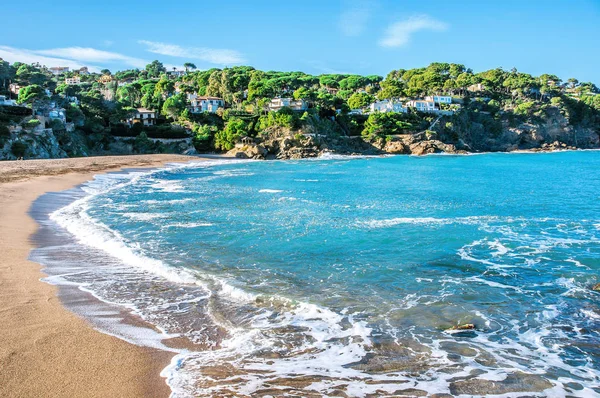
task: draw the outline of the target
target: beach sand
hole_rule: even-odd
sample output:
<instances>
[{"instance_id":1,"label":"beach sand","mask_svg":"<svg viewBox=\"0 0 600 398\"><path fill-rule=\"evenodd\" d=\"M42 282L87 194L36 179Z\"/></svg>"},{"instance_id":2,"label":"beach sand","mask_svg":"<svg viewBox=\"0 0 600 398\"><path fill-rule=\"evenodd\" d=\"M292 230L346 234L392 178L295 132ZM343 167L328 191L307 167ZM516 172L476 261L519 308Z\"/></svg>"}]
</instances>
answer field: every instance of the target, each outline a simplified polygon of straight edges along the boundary
<instances>
[{"instance_id":1,"label":"beach sand","mask_svg":"<svg viewBox=\"0 0 600 398\"><path fill-rule=\"evenodd\" d=\"M32 201L46 192L64 190L91 179L97 172L129 167L133 168L159 166L169 162L184 162L200 158L175 155L140 155L51 160L39 160L0 162L0 397L167 397L171 392L159 372L168 365L173 354L153 349L135 346L117 338L96 331L83 319L64 308L57 296L57 287L39 281L44 275L39 264L27 260L31 248L30 235L36 231L37 225L28 213Z\"/></svg>"}]
</instances>

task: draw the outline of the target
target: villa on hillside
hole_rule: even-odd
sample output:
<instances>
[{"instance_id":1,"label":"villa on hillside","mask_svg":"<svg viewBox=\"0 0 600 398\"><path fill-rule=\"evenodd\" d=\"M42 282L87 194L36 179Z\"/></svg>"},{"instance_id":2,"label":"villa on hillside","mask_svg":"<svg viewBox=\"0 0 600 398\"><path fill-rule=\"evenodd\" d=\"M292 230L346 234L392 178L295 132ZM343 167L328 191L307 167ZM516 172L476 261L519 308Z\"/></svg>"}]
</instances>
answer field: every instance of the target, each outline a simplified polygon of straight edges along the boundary
<instances>
[{"instance_id":1,"label":"villa on hillside","mask_svg":"<svg viewBox=\"0 0 600 398\"><path fill-rule=\"evenodd\" d=\"M106 75L102 75L98 80L99 83L103 84L107 84L111 82L113 80L111 75L105 74Z\"/></svg>"},{"instance_id":2,"label":"villa on hillside","mask_svg":"<svg viewBox=\"0 0 600 398\"><path fill-rule=\"evenodd\" d=\"M451 104L452 102L452 97L450 96L443 96L435 95L433 96L428 96L424 99L427 101L431 101L438 104Z\"/></svg>"},{"instance_id":3,"label":"villa on hillside","mask_svg":"<svg viewBox=\"0 0 600 398\"><path fill-rule=\"evenodd\" d=\"M118 86L121 87L132 83L136 80L133 78L129 78L121 80L118 82Z\"/></svg>"},{"instance_id":4,"label":"villa on hillside","mask_svg":"<svg viewBox=\"0 0 600 398\"><path fill-rule=\"evenodd\" d=\"M185 70L174 70L172 71L167 71L166 73L169 78L174 79L178 78L185 75L186 74Z\"/></svg>"},{"instance_id":5,"label":"villa on hillside","mask_svg":"<svg viewBox=\"0 0 600 398\"><path fill-rule=\"evenodd\" d=\"M303 111L308 109L308 103L302 99L298 100L294 100L291 98L273 98L266 108L270 111L277 111L285 107L290 108L295 111Z\"/></svg>"},{"instance_id":6,"label":"villa on hillside","mask_svg":"<svg viewBox=\"0 0 600 398\"><path fill-rule=\"evenodd\" d=\"M70 85L77 85L81 83L81 78L78 76L74 76L70 78L65 78L65 84Z\"/></svg>"},{"instance_id":7,"label":"villa on hillside","mask_svg":"<svg viewBox=\"0 0 600 398\"><path fill-rule=\"evenodd\" d=\"M390 112L406 113L408 108L403 107L401 102L396 102L392 100L387 100L377 101L369 105L370 113L379 112L383 113Z\"/></svg>"},{"instance_id":8,"label":"villa on hillside","mask_svg":"<svg viewBox=\"0 0 600 398\"><path fill-rule=\"evenodd\" d=\"M476 83L478 84L474 84L468 87L467 88L468 91L473 92L478 92L485 91L485 89L486 89L484 85L480 83Z\"/></svg>"},{"instance_id":9,"label":"villa on hillside","mask_svg":"<svg viewBox=\"0 0 600 398\"><path fill-rule=\"evenodd\" d=\"M135 112L131 118L127 119L127 125L131 126L136 123L141 123L145 126L151 126L156 124L156 111L152 110L149 110L145 108L138 108Z\"/></svg>"},{"instance_id":10,"label":"villa on hillside","mask_svg":"<svg viewBox=\"0 0 600 398\"><path fill-rule=\"evenodd\" d=\"M22 87L19 85L15 83L11 83L10 85L9 83L9 91L14 94L17 95L18 95L20 90Z\"/></svg>"},{"instance_id":11,"label":"villa on hillside","mask_svg":"<svg viewBox=\"0 0 600 398\"><path fill-rule=\"evenodd\" d=\"M189 111L192 113L204 113L202 112L216 113L219 108L224 108L225 104L224 100L222 98L209 96L198 96L194 94L189 94L188 99L190 100L190 104Z\"/></svg>"},{"instance_id":12,"label":"villa on hillside","mask_svg":"<svg viewBox=\"0 0 600 398\"><path fill-rule=\"evenodd\" d=\"M434 112L437 110L433 101L423 100L412 100L408 102L407 101L407 106L410 107L414 108L418 111L423 112Z\"/></svg>"},{"instance_id":13,"label":"villa on hillside","mask_svg":"<svg viewBox=\"0 0 600 398\"><path fill-rule=\"evenodd\" d=\"M69 67L52 67L48 69L52 74L57 75L59 75L63 73L69 72Z\"/></svg>"}]
</instances>

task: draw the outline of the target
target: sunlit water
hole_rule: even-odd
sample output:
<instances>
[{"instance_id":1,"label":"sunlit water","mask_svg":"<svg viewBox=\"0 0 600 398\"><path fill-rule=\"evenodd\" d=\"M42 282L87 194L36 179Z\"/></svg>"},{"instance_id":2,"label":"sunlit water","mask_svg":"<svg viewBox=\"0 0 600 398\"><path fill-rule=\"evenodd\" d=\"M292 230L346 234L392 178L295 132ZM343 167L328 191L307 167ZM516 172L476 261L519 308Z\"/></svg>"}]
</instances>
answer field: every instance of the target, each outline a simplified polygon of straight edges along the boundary
<instances>
[{"instance_id":1,"label":"sunlit water","mask_svg":"<svg viewBox=\"0 0 600 398\"><path fill-rule=\"evenodd\" d=\"M185 336L197 344L194 352L182 351L166 372L175 396L323 396L356 396L405 394L504 395L593 396L600 395L600 294L590 289L600 278L600 152L573 152L553 154L492 154L473 156L402 157L258 162L208 162L156 171L103 175L83 187L89 195L54 213L51 219L74 235L80 244L62 247L61 252L80 259L60 280L74 282L108 302L122 304L169 334ZM463 323L474 323L476 330L453 334L446 330Z\"/></svg>"}]
</instances>

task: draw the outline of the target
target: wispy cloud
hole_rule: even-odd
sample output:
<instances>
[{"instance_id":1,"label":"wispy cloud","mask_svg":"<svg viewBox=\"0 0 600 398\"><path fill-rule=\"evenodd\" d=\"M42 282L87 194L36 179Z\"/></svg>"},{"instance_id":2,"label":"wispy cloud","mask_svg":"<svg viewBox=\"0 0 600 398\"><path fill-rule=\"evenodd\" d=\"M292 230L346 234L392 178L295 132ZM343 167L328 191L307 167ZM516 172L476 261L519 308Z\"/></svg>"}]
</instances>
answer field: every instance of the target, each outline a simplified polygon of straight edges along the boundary
<instances>
[{"instance_id":1,"label":"wispy cloud","mask_svg":"<svg viewBox=\"0 0 600 398\"><path fill-rule=\"evenodd\" d=\"M392 24L388 27L384 36L379 42L379 45L383 47L401 47L407 45L410 41L413 34L419 31L425 30L442 31L448 29L448 24L433 18L427 15L418 15Z\"/></svg>"},{"instance_id":2,"label":"wispy cloud","mask_svg":"<svg viewBox=\"0 0 600 398\"><path fill-rule=\"evenodd\" d=\"M143 68L149 63L143 59L127 56L119 53L100 50L92 48L78 47L67 47L65 48L59 48L44 50L36 50L35 53L45 55L64 58L82 62L95 62L99 63L112 62L120 62L129 66L139 68Z\"/></svg>"},{"instance_id":3,"label":"wispy cloud","mask_svg":"<svg viewBox=\"0 0 600 398\"><path fill-rule=\"evenodd\" d=\"M87 66L92 70L99 70L99 68L92 65L85 65L83 63L73 60L56 57L52 57L41 55L33 51L25 49L20 49L7 46L0 46L0 58L12 63L17 62L21 62L30 64L33 63L39 63L48 67L55 66L64 66L73 69L77 69L83 66Z\"/></svg>"},{"instance_id":4,"label":"wispy cloud","mask_svg":"<svg viewBox=\"0 0 600 398\"><path fill-rule=\"evenodd\" d=\"M55 66L65 66L74 69L84 66L88 66L93 71L98 71L102 69L102 65L114 63L119 63L138 68L144 68L148 61L142 59L131 57L118 53L99 50L93 48L75 47L59 48L43 50L34 50L10 47L8 46L0 46L0 57L10 62L39 63L48 67Z\"/></svg>"},{"instance_id":5,"label":"wispy cloud","mask_svg":"<svg viewBox=\"0 0 600 398\"><path fill-rule=\"evenodd\" d=\"M347 36L353 37L361 35L364 31L371 14L371 8L372 4L364 1L352 1L344 4L345 9L340 16L338 23L339 28L342 33Z\"/></svg>"},{"instance_id":6,"label":"wispy cloud","mask_svg":"<svg viewBox=\"0 0 600 398\"><path fill-rule=\"evenodd\" d=\"M228 49L216 49L200 47L183 47L178 45L166 43L149 41L145 40L140 40L139 43L145 45L148 51L153 53L192 60L200 60L214 64L223 65L239 64L246 61L242 54L237 51Z\"/></svg>"}]
</instances>

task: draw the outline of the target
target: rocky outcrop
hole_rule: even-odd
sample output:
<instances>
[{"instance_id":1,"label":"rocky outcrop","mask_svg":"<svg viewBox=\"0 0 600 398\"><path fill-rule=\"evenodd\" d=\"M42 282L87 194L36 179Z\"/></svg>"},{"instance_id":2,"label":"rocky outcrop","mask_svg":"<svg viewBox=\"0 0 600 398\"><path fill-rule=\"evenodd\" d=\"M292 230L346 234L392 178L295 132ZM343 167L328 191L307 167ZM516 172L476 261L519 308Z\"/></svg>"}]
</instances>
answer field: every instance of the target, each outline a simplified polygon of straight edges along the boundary
<instances>
[{"instance_id":1,"label":"rocky outcrop","mask_svg":"<svg viewBox=\"0 0 600 398\"><path fill-rule=\"evenodd\" d=\"M23 157L33 159L46 159L63 158L67 157L67 153L62 149L56 137L51 129L45 129L42 128L29 131L25 130L13 131L8 138L3 141L3 145L0 148L0 159L9 160L13 160L17 159L17 154L13 153L15 143L20 143L24 150Z\"/></svg>"}]
</instances>

